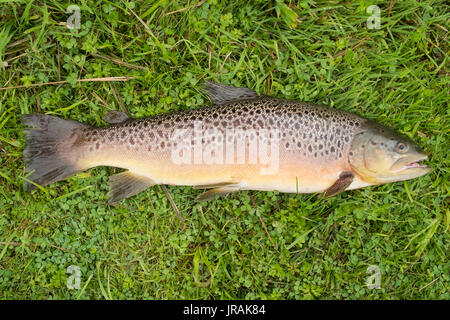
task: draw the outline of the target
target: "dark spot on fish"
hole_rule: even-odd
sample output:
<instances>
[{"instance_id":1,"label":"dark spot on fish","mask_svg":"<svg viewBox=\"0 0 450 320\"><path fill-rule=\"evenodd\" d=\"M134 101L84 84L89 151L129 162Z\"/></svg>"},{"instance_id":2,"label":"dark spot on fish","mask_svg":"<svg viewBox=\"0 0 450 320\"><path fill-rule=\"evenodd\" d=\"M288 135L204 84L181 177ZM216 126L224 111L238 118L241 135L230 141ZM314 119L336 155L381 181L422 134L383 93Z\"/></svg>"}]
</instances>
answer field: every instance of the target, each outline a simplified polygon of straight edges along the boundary
<instances>
[{"instance_id":1,"label":"dark spot on fish","mask_svg":"<svg viewBox=\"0 0 450 320\"><path fill-rule=\"evenodd\" d=\"M163 140L160 145L163 150L165 146L165 142Z\"/></svg>"},{"instance_id":2,"label":"dark spot on fish","mask_svg":"<svg viewBox=\"0 0 450 320\"><path fill-rule=\"evenodd\" d=\"M323 149L323 145L321 144L319 144L319 150Z\"/></svg>"},{"instance_id":3,"label":"dark spot on fish","mask_svg":"<svg viewBox=\"0 0 450 320\"><path fill-rule=\"evenodd\" d=\"M154 139L155 136L153 132L150 132L149 135L150 139Z\"/></svg>"},{"instance_id":4,"label":"dark spot on fish","mask_svg":"<svg viewBox=\"0 0 450 320\"><path fill-rule=\"evenodd\" d=\"M167 121L164 125L165 128L169 128L170 127L170 123L167 123Z\"/></svg>"},{"instance_id":5,"label":"dark spot on fish","mask_svg":"<svg viewBox=\"0 0 450 320\"><path fill-rule=\"evenodd\" d=\"M310 144L308 147L308 151L311 153L312 152L312 148Z\"/></svg>"},{"instance_id":6,"label":"dark spot on fish","mask_svg":"<svg viewBox=\"0 0 450 320\"><path fill-rule=\"evenodd\" d=\"M213 113L213 118L216 119L217 119L218 115L217 113Z\"/></svg>"},{"instance_id":7,"label":"dark spot on fish","mask_svg":"<svg viewBox=\"0 0 450 320\"><path fill-rule=\"evenodd\" d=\"M122 131L121 133L121 137L122 139L125 138L126 134L126 131Z\"/></svg>"},{"instance_id":8,"label":"dark spot on fish","mask_svg":"<svg viewBox=\"0 0 450 320\"><path fill-rule=\"evenodd\" d=\"M262 120L258 120L257 123L260 127L263 127L264 124Z\"/></svg>"},{"instance_id":9,"label":"dark spot on fish","mask_svg":"<svg viewBox=\"0 0 450 320\"><path fill-rule=\"evenodd\" d=\"M301 148L302 145L301 142L297 142L297 147L300 148Z\"/></svg>"},{"instance_id":10,"label":"dark spot on fish","mask_svg":"<svg viewBox=\"0 0 450 320\"><path fill-rule=\"evenodd\" d=\"M315 152L314 155L315 158L317 158L317 152Z\"/></svg>"},{"instance_id":11,"label":"dark spot on fish","mask_svg":"<svg viewBox=\"0 0 450 320\"><path fill-rule=\"evenodd\" d=\"M143 133L142 132L139 134L139 138L142 140L144 140L145 137Z\"/></svg>"},{"instance_id":12,"label":"dark spot on fish","mask_svg":"<svg viewBox=\"0 0 450 320\"><path fill-rule=\"evenodd\" d=\"M333 145L330 150L333 154L335 151L335 149Z\"/></svg>"},{"instance_id":13,"label":"dark spot on fish","mask_svg":"<svg viewBox=\"0 0 450 320\"><path fill-rule=\"evenodd\" d=\"M354 124L351 120L349 124L351 126L353 126Z\"/></svg>"},{"instance_id":14,"label":"dark spot on fish","mask_svg":"<svg viewBox=\"0 0 450 320\"><path fill-rule=\"evenodd\" d=\"M98 150L100 146L99 142L97 142L95 146L97 150Z\"/></svg>"},{"instance_id":15,"label":"dark spot on fish","mask_svg":"<svg viewBox=\"0 0 450 320\"><path fill-rule=\"evenodd\" d=\"M134 145L135 143L134 139L132 138L134 137L130 137L129 141L131 145Z\"/></svg>"},{"instance_id":16,"label":"dark spot on fish","mask_svg":"<svg viewBox=\"0 0 450 320\"><path fill-rule=\"evenodd\" d=\"M353 152L350 151L349 155L352 156L353 156Z\"/></svg>"}]
</instances>

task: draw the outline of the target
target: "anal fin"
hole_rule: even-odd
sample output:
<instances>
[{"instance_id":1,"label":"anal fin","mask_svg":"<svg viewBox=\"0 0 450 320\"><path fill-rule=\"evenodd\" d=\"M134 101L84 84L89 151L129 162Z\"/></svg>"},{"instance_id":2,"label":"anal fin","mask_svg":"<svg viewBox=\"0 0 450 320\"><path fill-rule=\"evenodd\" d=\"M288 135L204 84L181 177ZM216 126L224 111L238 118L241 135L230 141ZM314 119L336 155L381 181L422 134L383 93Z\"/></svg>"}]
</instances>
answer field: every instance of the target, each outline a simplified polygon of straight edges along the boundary
<instances>
[{"instance_id":1,"label":"anal fin","mask_svg":"<svg viewBox=\"0 0 450 320\"><path fill-rule=\"evenodd\" d=\"M237 188L239 187L239 183L237 182L222 182L220 183L209 184L203 185L197 185L192 187L195 189L208 189L226 187L233 188Z\"/></svg>"},{"instance_id":2,"label":"anal fin","mask_svg":"<svg viewBox=\"0 0 450 320\"><path fill-rule=\"evenodd\" d=\"M324 192L324 196L327 197L333 196L347 189L348 186L352 183L354 178L354 174L353 173L348 171L343 171L339 176L338 180Z\"/></svg>"},{"instance_id":3,"label":"anal fin","mask_svg":"<svg viewBox=\"0 0 450 320\"><path fill-rule=\"evenodd\" d=\"M149 178L133 173L129 171L125 171L118 174L116 174L110 177L110 190L108 194L109 198L108 203L113 204L122 200L128 198L141 192L156 184Z\"/></svg>"},{"instance_id":4,"label":"anal fin","mask_svg":"<svg viewBox=\"0 0 450 320\"><path fill-rule=\"evenodd\" d=\"M225 195L239 190L239 188L237 187L223 186L225 187L220 187L209 190L201 194L197 197L197 201L206 201L214 199L217 196L223 196Z\"/></svg>"}]
</instances>

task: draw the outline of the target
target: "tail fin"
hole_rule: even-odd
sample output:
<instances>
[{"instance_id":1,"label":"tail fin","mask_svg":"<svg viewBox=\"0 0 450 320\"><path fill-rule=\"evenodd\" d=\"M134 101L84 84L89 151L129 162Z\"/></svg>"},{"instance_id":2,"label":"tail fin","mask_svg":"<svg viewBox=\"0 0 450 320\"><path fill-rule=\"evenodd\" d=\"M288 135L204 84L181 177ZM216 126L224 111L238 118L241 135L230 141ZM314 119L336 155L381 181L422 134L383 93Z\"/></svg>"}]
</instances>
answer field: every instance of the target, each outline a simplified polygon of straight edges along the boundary
<instances>
[{"instance_id":1,"label":"tail fin","mask_svg":"<svg viewBox=\"0 0 450 320\"><path fill-rule=\"evenodd\" d=\"M26 178L35 183L33 184L27 181L23 184L26 191L30 191L36 188L35 184L44 186L69 177L81 171L73 165L76 159L73 156L73 145L80 135L81 129L86 127L85 125L71 120L66 120L51 116L40 114L30 114L22 116L22 122L30 128L24 130L26 146L23 152L26 173L32 173Z\"/></svg>"}]
</instances>

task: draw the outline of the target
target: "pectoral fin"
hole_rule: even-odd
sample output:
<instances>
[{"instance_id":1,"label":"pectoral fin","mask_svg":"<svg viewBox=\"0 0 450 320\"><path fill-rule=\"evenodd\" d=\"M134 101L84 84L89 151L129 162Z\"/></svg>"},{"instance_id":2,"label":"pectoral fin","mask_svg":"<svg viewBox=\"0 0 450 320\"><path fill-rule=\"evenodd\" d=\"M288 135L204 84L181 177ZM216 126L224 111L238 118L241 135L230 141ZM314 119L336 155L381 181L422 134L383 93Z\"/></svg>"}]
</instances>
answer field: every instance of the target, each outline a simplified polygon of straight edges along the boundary
<instances>
[{"instance_id":1,"label":"pectoral fin","mask_svg":"<svg viewBox=\"0 0 450 320\"><path fill-rule=\"evenodd\" d=\"M104 118L105 121L110 124L115 124L123 122L131 118L126 114L126 113L118 111L112 110L107 113Z\"/></svg>"},{"instance_id":2,"label":"pectoral fin","mask_svg":"<svg viewBox=\"0 0 450 320\"><path fill-rule=\"evenodd\" d=\"M108 194L109 198L108 203L113 204L124 199L132 196L147 189L155 184L150 178L144 177L129 171L126 171L121 173L114 175L110 177L110 191Z\"/></svg>"},{"instance_id":3,"label":"pectoral fin","mask_svg":"<svg viewBox=\"0 0 450 320\"><path fill-rule=\"evenodd\" d=\"M212 189L205 192L201 194L197 197L197 201L206 201L214 199L217 196L222 196L239 190L239 188L235 187L220 187L218 188Z\"/></svg>"},{"instance_id":4,"label":"pectoral fin","mask_svg":"<svg viewBox=\"0 0 450 320\"><path fill-rule=\"evenodd\" d=\"M324 192L324 197L329 197L337 194L347 189L348 186L352 183L354 178L354 174L353 173L348 171L343 171L340 175L337 181Z\"/></svg>"}]
</instances>

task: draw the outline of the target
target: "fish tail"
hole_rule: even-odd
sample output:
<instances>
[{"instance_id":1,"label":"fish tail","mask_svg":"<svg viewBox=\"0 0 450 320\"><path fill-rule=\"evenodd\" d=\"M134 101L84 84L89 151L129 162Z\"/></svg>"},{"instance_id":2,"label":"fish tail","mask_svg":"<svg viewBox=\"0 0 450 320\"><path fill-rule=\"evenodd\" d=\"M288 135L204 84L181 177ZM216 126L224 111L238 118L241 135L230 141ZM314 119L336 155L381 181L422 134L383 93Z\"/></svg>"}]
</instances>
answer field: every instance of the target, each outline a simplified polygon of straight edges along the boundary
<instances>
[{"instance_id":1,"label":"fish tail","mask_svg":"<svg viewBox=\"0 0 450 320\"><path fill-rule=\"evenodd\" d=\"M45 186L57 181L67 178L85 169L76 167L76 159L74 150L74 146L82 134L82 129L88 126L78 122L41 114L28 114L22 116L22 122L30 128L24 130L26 146L23 152L25 167L25 171L27 174L24 184L24 190L29 191L37 188L37 185Z\"/></svg>"}]
</instances>

